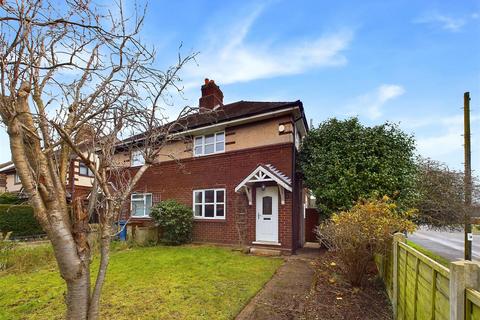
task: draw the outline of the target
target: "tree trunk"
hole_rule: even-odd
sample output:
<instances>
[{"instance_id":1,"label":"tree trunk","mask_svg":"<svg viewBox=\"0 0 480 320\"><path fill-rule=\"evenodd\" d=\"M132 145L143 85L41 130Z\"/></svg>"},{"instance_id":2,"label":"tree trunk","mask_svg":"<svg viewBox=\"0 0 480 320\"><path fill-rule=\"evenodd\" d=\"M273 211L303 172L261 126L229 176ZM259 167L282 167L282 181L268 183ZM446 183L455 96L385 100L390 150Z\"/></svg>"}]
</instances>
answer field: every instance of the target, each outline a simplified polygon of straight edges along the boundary
<instances>
[{"instance_id":1,"label":"tree trunk","mask_svg":"<svg viewBox=\"0 0 480 320\"><path fill-rule=\"evenodd\" d=\"M90 296L90 248L87 235L89 230L88 219L88 215L84 209L81 200L78 198L73 201L72 212L73 210L73 225L70 231L63 225L59 223L51 225L51 233L49 234L55 253L60 272L66 283L67 289L65 300L67 307L67 311L66 318L74 320L81 319L88 319L88 312Z\"/></svg>"},{"instance_id":2,"label":"tree trunk","mask_svg":"<svg viewBox=\"0 0 480 320\"><path fill-rule=\"evenodd\" d=\"M100 298L102 289L105 279L109 262L110 245L111 237L108 225L105 231L105 226L102 226L101 234L100 249L100 264L93 293L90 302L88 313L88 320L95 320L99 318L100 307Z\"/></svg>"},{"instance_id":3,"label":"tree trunk","mask_svg":"<svg viewBox=\"0 0 480 320\"><path fill-rule=\"evenodd\" d=\"M85 320L89 318L87 318L89 302L89 294L90 290L89 285L89 277L88 266L84 266L81 271L81 275L77 278L72 280L66 280L67 288L67 293L65 298L67 307L66 319L71 320Z\"/></svg>"}]
</instances>

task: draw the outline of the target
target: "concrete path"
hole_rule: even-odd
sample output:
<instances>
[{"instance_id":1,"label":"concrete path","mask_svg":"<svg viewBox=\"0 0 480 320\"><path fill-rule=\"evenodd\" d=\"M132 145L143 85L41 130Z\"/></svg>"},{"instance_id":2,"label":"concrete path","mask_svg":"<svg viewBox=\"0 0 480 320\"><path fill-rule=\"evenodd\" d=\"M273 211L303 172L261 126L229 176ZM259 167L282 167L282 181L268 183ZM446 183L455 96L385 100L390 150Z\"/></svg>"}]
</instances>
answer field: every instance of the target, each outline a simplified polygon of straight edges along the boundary
<instances>
[{"instance_id":1,"label":"concrete path","mask_svg":"<svg viewBox=\"0 0 480 320\"><path fill-rule=\"evenodd\" d=\"M430 230L426 228L421 228L414 233L408 236L408 239L441 256L442 256L451 261L463 259L464 255L464 235L463 231L454 231L454 232ZM474 260L480 260L480 235L473 235L472 250L472 255Z\"/></svg>"},{"instance_id":2,"label":"concrete path","mask_svg":"<svg viewBox=\"0 0 480 320\"><path fill-rule=\"evenodd\" d=\"M303 302L310 289L313 282L314 272L312 264L313 260L320 255L320 250L312 248L303 248L297 252L297 255L293 255L287 258L286 262L280 267L272 278L265 286L249 303L240 313L236 319L239 320L271 320L298 319L302 318L303 310Z\"/></svg>"}]
</instances>

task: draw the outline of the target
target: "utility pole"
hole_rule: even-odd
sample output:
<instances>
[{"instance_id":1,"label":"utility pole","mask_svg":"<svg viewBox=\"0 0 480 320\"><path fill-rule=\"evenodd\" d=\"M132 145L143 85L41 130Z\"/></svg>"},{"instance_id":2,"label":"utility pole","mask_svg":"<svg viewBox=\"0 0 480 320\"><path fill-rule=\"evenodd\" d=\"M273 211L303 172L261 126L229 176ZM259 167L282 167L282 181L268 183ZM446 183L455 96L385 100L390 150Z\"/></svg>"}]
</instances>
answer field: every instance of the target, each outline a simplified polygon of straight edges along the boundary
<instances>
[{"instance_id":1,"label":"utility pole","mask_svg":"<svg viewBox=\"0 0 480 320\"><path fill-rule=\"evenodd\" d=\"M473 238L472 234L471 217L472 189L471 166L471 150L470 117L470 97L469 92L465 92L464 95L464 163L465 167L464 178L465 202L464 214L465 228L465 239L464 243L465 247L464 252L465 256L465 260L472 260L472 242Z\"/></svg>"}]
</instances>

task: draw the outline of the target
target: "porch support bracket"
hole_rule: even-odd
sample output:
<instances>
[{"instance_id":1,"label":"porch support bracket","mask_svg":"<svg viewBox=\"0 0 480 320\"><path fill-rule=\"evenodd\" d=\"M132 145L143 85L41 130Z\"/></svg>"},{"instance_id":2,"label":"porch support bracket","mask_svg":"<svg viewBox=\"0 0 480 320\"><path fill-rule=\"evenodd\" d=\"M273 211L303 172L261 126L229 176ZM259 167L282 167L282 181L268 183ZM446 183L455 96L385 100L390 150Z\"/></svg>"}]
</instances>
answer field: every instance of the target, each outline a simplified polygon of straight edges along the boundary
<instances>
[{"instance_id":1,"label":"porch support bracket","mask_svg":"<svg viewBox=\"0 0 480 320\"><path fill-rule=\"evenodd\" d=\"M251 188L245 185L244 187L243 187L248 199L248 204L251 205L253 204L252 199L252 192Z\"/></svg>"}]
</instances>

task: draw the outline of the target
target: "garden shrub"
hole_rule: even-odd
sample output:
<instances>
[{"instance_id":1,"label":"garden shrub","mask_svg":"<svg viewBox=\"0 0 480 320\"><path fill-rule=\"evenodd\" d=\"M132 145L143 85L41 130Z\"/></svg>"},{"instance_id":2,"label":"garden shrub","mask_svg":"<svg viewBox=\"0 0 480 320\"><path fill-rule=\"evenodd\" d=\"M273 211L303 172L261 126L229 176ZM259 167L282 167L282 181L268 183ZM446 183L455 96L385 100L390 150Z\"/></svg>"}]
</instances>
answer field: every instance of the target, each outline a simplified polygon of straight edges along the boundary
<instances>
[{"instance_id":1,"label":"garden shrub","mask_svg":"<svg viewBox=\"0 0 480 320\"><path fill-rule=\"evenodd\" d=\"M403 212L399 211L396 204L387 197L378 200L360 201L349 210L331 215L331 219L320 225L317 229L317 236L321 244L326 246L331 250L337 252L339 258L342 263L341 267L346 277L352 285L357 286L361 285L367 272L367 268L374 260L374 254L384 254L390 249L393 233L407 231L412 233L415 229L415 224L409 220L415 212L414 210Z\"/></svg>"},{"instance_id":2,"label":"garden shrub","mask_svg":"<svg viewBox=\"0 0 480 320\"><path fill-rule=\"evenodd\" d=\"M161 241L168 244L181 244L190 242L192 238L193 220L193 214L192 209L174 200L166 200L161 202L152 208L151 215L161 228Z\"/></svg>"},{"instance_id":3,"label":"garden shrub","mask_svg":"<svg viewBox=\"0 0 480 320\"><path fill-rule=\"evenodd\" d=\"M45 233L35 218L32 207L27 205L14 205L0 204L0 232L12 232L12 237L27 236L44 234Z\"/></svg>"}]
</instances>

